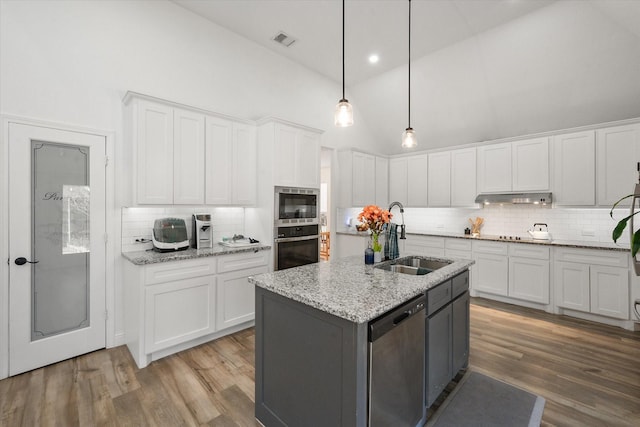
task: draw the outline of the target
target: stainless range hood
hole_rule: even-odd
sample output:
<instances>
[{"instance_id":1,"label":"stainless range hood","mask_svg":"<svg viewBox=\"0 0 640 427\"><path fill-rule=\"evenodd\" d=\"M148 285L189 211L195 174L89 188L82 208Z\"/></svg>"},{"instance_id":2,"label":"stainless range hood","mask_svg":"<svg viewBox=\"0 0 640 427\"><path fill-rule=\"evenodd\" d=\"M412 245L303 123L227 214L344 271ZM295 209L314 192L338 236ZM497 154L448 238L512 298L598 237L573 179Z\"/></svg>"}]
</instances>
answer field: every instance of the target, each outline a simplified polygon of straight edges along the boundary
<instances>
[{"instance_id":1,"label":"stainless range hood","mask_svg":"<svg viewBox=\"0 0 640 427\"><path fill-rule=\"evenodd\" d=\"M552 193L548 192L532 192L530 193L486 193L480 194L476 197L475 202L486 205L487 204L522 204L545 205L551 206L552 200Z\"/></svg>"}]
</instances>

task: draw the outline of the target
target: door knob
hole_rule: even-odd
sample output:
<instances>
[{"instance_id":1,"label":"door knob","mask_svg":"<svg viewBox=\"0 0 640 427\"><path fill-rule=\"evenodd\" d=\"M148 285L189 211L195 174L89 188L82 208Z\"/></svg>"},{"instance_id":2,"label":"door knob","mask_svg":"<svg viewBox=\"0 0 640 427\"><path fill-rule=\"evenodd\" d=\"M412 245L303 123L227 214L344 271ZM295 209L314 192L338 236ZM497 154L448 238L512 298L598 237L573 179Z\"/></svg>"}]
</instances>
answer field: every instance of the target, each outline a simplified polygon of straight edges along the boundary
<instances>
[{"instance_id":1,"label":"door knob","mask_svg":"<svg viewBox=\"0 0 640 427\"><path fill-rule=\"evenodd\" d=\"M27 263L29 263L34 264L40 262L38 261L28 261L26 258L22 257L18 257L20 258L16 258L14 262L15 262L16 265L23 265Z\"/></svg>"}]
</instances>

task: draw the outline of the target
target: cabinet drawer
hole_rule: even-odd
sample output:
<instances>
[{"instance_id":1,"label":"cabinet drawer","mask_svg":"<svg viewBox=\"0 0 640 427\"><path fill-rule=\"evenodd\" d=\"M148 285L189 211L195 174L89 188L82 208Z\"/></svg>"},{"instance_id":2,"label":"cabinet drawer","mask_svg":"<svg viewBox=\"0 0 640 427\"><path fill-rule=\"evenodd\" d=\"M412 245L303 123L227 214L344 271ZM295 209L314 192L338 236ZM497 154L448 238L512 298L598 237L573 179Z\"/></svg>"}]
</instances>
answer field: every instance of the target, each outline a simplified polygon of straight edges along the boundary
<instances>
[{"instance_id":1,"label":"cabinet drawer","mask_svg":"<svg viewBox=\"0 0 640 427\"><path fill-rule=\"evenodd\" d=\"M451 280L449 280L427 291L427 316L428 316L434 313L449 302L451 299Z\"/></svg>"},{"instance_id":2,"label":"cabinet drawer","mask_svg":"<svg viewBox=\"0 0 640 427\"><path fill-rule=\"evenodd\" d=\"M463 293L469 289L469 273L470 272L466 271L456 276L451 280L452 284L452 299Z\"/></svg>"},{"instance_id":3,"label":"cabinet drawer","mask_svg":"<svg viewBox=\"0 0 640 427\"><path fill-rule=\"evenodd\" d=\"M618 267L628 267L628 260L629 256L628 252L584 249L556 248L554 254L554 261L560 261L573 262L600 265Z\"/></svg>"},{"instance_id":4,"label":"cabinet drawer","mask_svg":"<svg viewBox=\"0 0 640 427\"><path fill-rule=\"evenodd\" d=\"M463 239L445 239L445 249L449 249L463 251L472 251L472 241Z\"/></svg>"},{"instance_id":5,"label":"cabinet drawer","mask_svg":"<svg viewBox=\"0 0 640 427\"><path fill-rule=\"evenodd\" d=\"M426 247L441 248L445 247L445 237L427 236L414 235L410 235L407 239L407 244L411 243L413 245Z\"/></svg>"},{"instance_id":6,"label":"cabinet drawer","mask_svg":"<svg viewBox=\"0 0 640 427\"><path fill-rule=\"evenodd\" d=\"M216 272L216 261L214 257L205 257L189 260L168 262L151 265L145 268L145 284L150 285L172 281L215 274Z\"/></svg>"},{"instance_id":7,"label":"cabinet drawer","mask_svg":"<svg viewBox=\"0 0 640 427\"><path fill-rule=\"evenodd\" d=\"M446 258L472 259L471 253L471 251L462 250L450 249L445 249L444 254Z\"/></svg>"},{"instance_id":8,"label":"cabinet drawer","mask_svg":"<svg viewBox=\"0 0 640 427\"><path fill-rule=\"evenodd\" d=\"M546 260L550 259L549 258L549 252L550 248L546 246L541 246L535 245L514 243L509 245L508 250L509 256L513 256Z\"/></svg>"},{"instance_id":9,"label":"cabinet drawer","mask_svg":"<svg viewBox=\"0 0 640 427\"><path fill-rule=\"evenodd\" d=\"M268 263L268 255L270 251L263 250L263 251L226 255L218 257L218 272L221 273L257 267L262 266L266 266Z\"/></svg>"},{"instance_id":10,"label":"cabinet drawer","mask_svg":"<svg viewBox=\"0 0 640 427\"><path fill-rule=\"evenodd\" d=\"M472 241L472 249L474 252L490 254L503 255L508 255L508 247L506 243L485 241Z\"/></svg>"}]
</instances>

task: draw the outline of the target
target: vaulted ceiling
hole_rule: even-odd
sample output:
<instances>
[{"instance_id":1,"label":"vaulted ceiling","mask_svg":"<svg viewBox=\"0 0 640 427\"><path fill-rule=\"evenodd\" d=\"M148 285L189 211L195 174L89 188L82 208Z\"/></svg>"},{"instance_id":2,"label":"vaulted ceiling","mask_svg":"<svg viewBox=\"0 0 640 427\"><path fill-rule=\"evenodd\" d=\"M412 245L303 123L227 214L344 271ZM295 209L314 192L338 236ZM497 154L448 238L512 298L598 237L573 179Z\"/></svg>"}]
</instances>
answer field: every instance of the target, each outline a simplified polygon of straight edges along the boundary
<instances>
[{"instance_id":1,"label":"vaulted ceiling","mask_svg":"<svg viewBox=\"0 0 640 427\"><path fill-rule=\"evenodd\" d=\"M429 149L555 130L640 116L640 0L412 0L411 125L417 132L420 149ZM368 126L389 154L400 152L400 136L408 121L407 106L408 0L346 0L346 97L354 104L356 126ZM301 64L341 85L341 0L214 0L172 0L177 4L211 21ZM281 31L297 40L289 47L284 47L271 39ZM377 64L370 64L367 57L375 52L381 58ZM337 89L336 102L342 95Z\"/></svg>"}]
</instances>

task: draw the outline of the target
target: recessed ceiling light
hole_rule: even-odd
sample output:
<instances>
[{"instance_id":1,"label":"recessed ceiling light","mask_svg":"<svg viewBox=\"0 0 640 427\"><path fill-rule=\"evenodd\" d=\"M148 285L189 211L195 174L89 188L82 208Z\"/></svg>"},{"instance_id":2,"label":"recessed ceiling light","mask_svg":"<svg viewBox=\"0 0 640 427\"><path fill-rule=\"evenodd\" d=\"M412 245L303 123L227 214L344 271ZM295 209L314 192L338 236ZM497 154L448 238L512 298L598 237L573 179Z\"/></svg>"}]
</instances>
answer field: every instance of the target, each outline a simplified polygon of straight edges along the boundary
<instances>
[{"instance_id":1,"label":"recessed ceiling light","mask_svg":"<svg viewBox=\"0 0 640 427\"><path fill-rule=\"evenodd\" d=\"M374 64L378 62L379 60L379 56L376 54L371 54L368 59L371 64Z\"/></svg>"}]
</instances>

